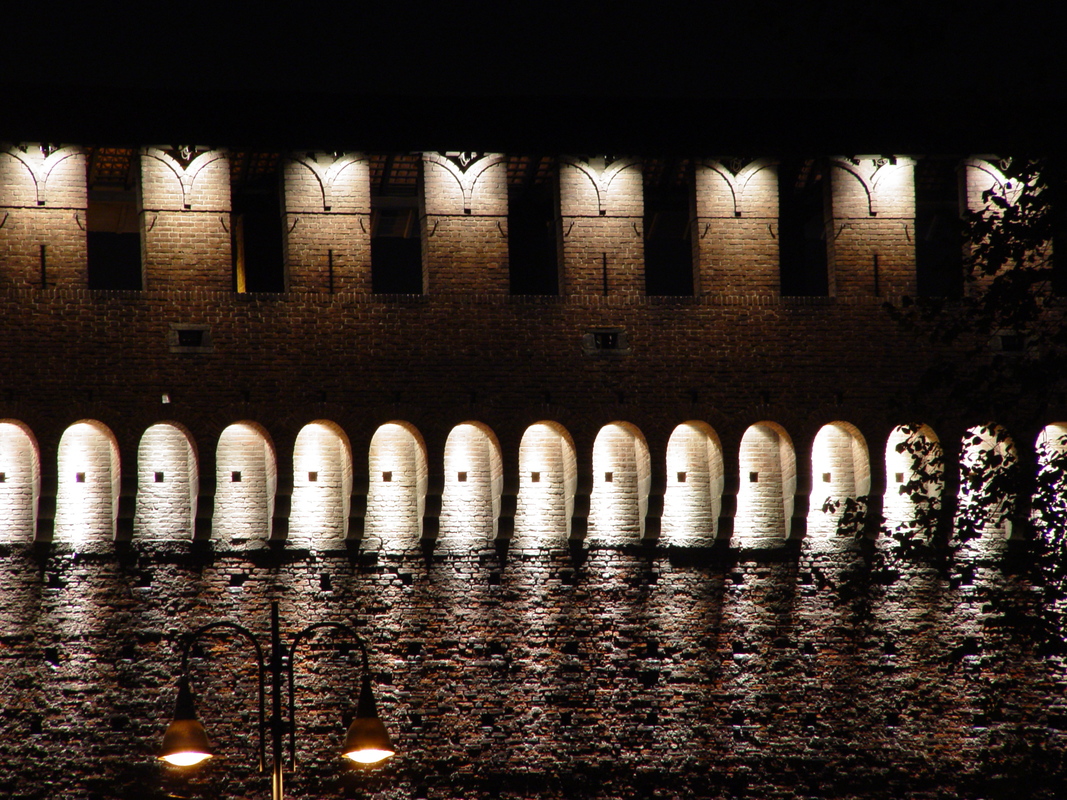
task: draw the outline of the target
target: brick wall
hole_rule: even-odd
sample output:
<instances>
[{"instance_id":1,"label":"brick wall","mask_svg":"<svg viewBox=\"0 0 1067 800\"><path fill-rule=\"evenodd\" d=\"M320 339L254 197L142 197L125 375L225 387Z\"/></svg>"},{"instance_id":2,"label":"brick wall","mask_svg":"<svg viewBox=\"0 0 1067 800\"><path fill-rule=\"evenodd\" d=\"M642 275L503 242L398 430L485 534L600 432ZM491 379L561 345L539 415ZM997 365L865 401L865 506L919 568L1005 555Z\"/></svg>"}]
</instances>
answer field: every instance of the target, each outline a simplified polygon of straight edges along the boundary
<instances>
[{"instance_id":1,"label":"brick wall","mask_svg":"<svg viewBox=\"0 0 1067 800\"><path fill-rule=\"evenodd\" d=\"M370 546L382 548L392 552L415 548L422 538L428 478L426 448L421 436L409 423L394 421L378 427L370 441L368 464L368 491L364 535Z\"/></svg>"},{"instance_id":2,"label":"brick wall","mask_svg":"<svg viewBox=\"0 0 1067 800\"><path fill-rule=\"evenodd\" d=\"M716 538L722 506L722 495L724 480L722 451L718 436L710 426L700 421L689 421L678 426L671 435L666 451L666 486L663 499L663 513L660 536L665 542L680 546L710 546Z\"/></svg>"},{"instance_id":3,"label":"brick wall","mask_svg":"<svg viewBox=\"0 0 1067 800\"><path fill-rule=\"evenodd\" d=\"M565 545L570 537L577 479L577 469L574 445L569 433L556 422L537 422L523 433L518 456L519 466L518 470L519 486L512 543L515 548L534 548Z\"/></svg>"},{"instance_id":4,"label":"brick wall","mask_svg":"<svg viewBox=\"0 0 1067 800\"><path fill-rule=\"evenodd\" d=\"M215 537L224 541L241 541L270 538L277 484L277 470L274 449L261 426L247 421L229 425L219 438L216 456L216 484L212 532Z\"/></svg>"},{"instance_id":5,"label":"brick wall","mask_svg":"<svg viewBox=\"0 0 1067 800\"><path fill-rule=\"evenodd\" d=\"M603 427L597 435L593 448L592 461L592 489L590 501L588 540L600 544L638 543L644 535L651 476L649 449L642 434L634 425L626 422L613 422Z\"/></svg>"},{"instance_id":6,"label":"brick wall","mask_svg":"<svg viewBox=\"0 0 1067 800\"><path fill-rule=\"evenodd\" d=\"M439 541L442 547L452 550L480 549L495 538L498 527L503 480L500 447L493 432L482 423L466 422L450 431L444 450L444 479L442 492Z\"/></svg>"},{"instance_id":7,"label":"brick wall","mask_svg":"<svg viewBox=\"0 0 1067 800\"><path fill-rule=\"evenodd\" d=\"M778 180L775 162L769 159L757 159L746 164L740 160L731 164L715 161L698 162L695 166L695 227L693 231L698 268L700 293L738 292L744 294L778 294L780 287L777 238L778 204Z\"/></svg>"},{"instance_id":8,"label":"brick wall","mask_svg":"<svg viewBox=\"0 0 1067 800\"><path fill-rule=\"evenodd\" d=\"M430 293L484 293L507 294L509 283L507 237L507 184L506 163L503 155L470 153L446 154L428 152L423 154L423 255Z\"/></svg>"},{"instance_id":9,"label":"brick wall","mask_svg":"<svg viewBox=\"0 0 1067 800\"><path fill-rule=\"evenodd\" d=\"M353 473L351 449L346 434L334 423L320 419L303 427L297 437L293 454L293 480L288 532L288 538L311 543L323 539L345 539L348 532L348 522L353 484Z\"/></svg>"},{"instance_id":10,"label":"brick wall","mask_svg":"<svg viewBox=\"0 0 1067 800\"><path fill-rule=\"evenodd\" d=\"M915 235L914 162L909 158L860 157L831 160L832 226L827 241L831 294L893 296L914 294L916 289L914 245Z\"/></svg>"},{"instance_id":11,"label":"brick wall","mask_svg":"<svg viewBox=\"0 0 1067 800\"><path fill-rule=\"evenodd\" d=\"M790 436L778 425L769 421L750 426L741 442L739 457L740 469L735 532L739 545L755 547L780 546L790 535L796 484L796 456Z\"/></svg>"},{"instance_id":12,"label":"brick wall","mask_svg":"<svg viewBox=\"0 0 1067 800\"><path fill-rule=\"evenodd\" d=\"M73 425L65 431L59 443L57 462L56 505L54 525L54 537L57 541L81 543L88 541L107 541L115 538L121 475L118 445L112 432L103 424L94 420L84 420Z\"/></svg>"},{"instance_id":13,"label":"brick wall","mask_svg":"<svg viewBox=\"0 0 1067 800\"><path fill-rule=\"evenodd\" d=\"M142 150L140 191L143 258L146 288L173 290L195 286L212 290L229 291L233 286L233 269L231 257L231 203L229 162L224 150L169 151L150 147Z\"/></svg>"},{"instance_id":14,"label":"brick wall","mask_svg":"<svg viewBox=\"0 0 1067 800\"><path fill-rule=\"evenodd\" d=\"M311 152L289 155L283 166L286 271L289 291L300 292L348 291L366 293L371 292L370 219L370 180L367 160L359 153L334 154Z\"/></svg>"},{"instance_id":15,"label":"brick wall","mask_svg":"<svg viewBox=\"0 0 1067 800\"><path fill-rule=\"evenodd\" d=\"M86 218L87 200L85 155L79 147L29 144L0 146L0 266L0 284L16 286L43 286L85 288L88 282L86 238Z\"/></svg>"},{"instance_id":16,"label":"brick wall","mask_svg":"<svg viewBox=\"0 0 1067 800\"><path fill-rule=\"evenodd\" d=\"M640 162L627 158L606 162L604 157L584 158L570 157L559 160L560 205L562 225L562 283L565 294L643 296L645 289L643 262L643 181Z\"/></svg>"}]
</instances>

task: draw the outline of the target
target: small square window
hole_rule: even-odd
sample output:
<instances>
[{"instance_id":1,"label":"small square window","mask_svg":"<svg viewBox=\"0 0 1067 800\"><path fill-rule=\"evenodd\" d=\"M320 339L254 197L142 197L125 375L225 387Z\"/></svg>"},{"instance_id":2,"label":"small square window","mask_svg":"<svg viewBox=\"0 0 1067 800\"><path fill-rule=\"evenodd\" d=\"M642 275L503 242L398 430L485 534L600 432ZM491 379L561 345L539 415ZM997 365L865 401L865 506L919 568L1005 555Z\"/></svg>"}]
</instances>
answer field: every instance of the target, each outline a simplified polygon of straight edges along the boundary
<instances>
[{"instance_id":1,"label":"small square window","mask_svg":"<svg viewBox=\"0 0 1067 800\"><path fill-rule=\"evenodd\" d=\"M677 482L682 483L686 482L687 478L687 473L683 471L677 473Z\"/></svg>"},{"instance_id":2,"label":"small square window","mask_svg":"<svg viewBox=\"0 0 1067 800\"><path fill-rule=\"evenodd\" d=\"M604 481L607 482L613 482L613 473L611 472L605 472L604 475Z\"/></svg>"},{"instance_id":3,"label":"small square window","mask_svg":"<svg viewBox=\"0 0 1067 800\"><path fill-rule=\"evenodd\" d=\"M895 479L896 483L900 484L904 483L904 473L898 471L895 475Z\"/></svg>"},{"instance_id":4,"label":"small square window","mask_svg":"<svg viewBox=\"0 0 1067 800\"><path fill-rule=\"evenodd\" d=\"M464 472L458 472L457 480L460 482L467 482L467 472L463 471Z\"/></svg>"},{"instance_id":5,"label":"small square window","mask_svg":"<svg viewBox=\"0 0 1067 800\"><path fill-rule=\"evenodd\" d=\"M242 482L242 473L239 471L232 471L231 474L231 482Z\"/></svg>"},{"instance_id":6,"label":"small square window","mask_svg":"<svg viewBox=\"0 0 1067 800\"><path fill-rule=\"evenodd\" d=\"M318 478L318 472L312 471L308 471L308 478L309 482L317 482Z\"/></svg>"},{"instance_id":7,"label":"small square window","mask_svg":"<svg viewBox=\"0 0 1067 800\"><path fill-rule=\"evenodd\" d=\"M831 481L831 473L827 472L828 473L822 473L822 481L825 483L830 483Z\"/></svg>"},{"instance_id":8,"label":"small square window","mask_svg":"<svg viewBox=\"0 0 1067 800\"><path fill-rule=\"evenodd\" d=\"M164 472L154 472L154 482L159 483L164 482Z\"/></svg>"},{"instance_id":9,"label":"small square window","mask_svg":"<svg viewBox=\"0 0 1067 800\"><path fill-rule=\"evenodd\" d=\"M531 472L531 482L540 482L540 473L538 472Z\"/></svg>"},{"instance_id":10,"label":"small square window","mask_svg":"<svg viewBox=\"0 0 1067 800\"><path fill-rule=\"evenodd\" d=\"M391 482L393 474L391 471L382 472L382 482Z\"/></svg>"},{"instance_id":11,"label":"small square window","mask_svg":"<svg viewBox=\"0 0 1067 800\"><path fill-rule=\"evenodd\" d=\"M6 482L6 473L0 472L0 483Z\"/></svg>"},{"instance_id":12,"label":"small square window","mask_svg":"<svg viewBox=\"0 0 1067 800\"><path fill-rule=\"evenodd\" d=\"M749 483L758 483L758 472L749 472Z\"/></svg>"},{"instance_id":13,"label":"small square window","mask_svg":"<svg viewBox=\"0 0 1067 800\"><path fill-rule=\"evenodd\" d=\"M84 483L86 479L86 473L82 472L78 472L75 476L76 482L80 483Z\"/></svg>"},{"instance_id":14,"label":"small square window","mask_svg":"<svg viewBox=\"0 0 1067 800\"><path fill-rule=\"evenodd\" d=\"M183 347L200 347L203 345L204 331L201 329L183 329L177 331L177 338L178 346Z\"/></svg>"}]
</instances>

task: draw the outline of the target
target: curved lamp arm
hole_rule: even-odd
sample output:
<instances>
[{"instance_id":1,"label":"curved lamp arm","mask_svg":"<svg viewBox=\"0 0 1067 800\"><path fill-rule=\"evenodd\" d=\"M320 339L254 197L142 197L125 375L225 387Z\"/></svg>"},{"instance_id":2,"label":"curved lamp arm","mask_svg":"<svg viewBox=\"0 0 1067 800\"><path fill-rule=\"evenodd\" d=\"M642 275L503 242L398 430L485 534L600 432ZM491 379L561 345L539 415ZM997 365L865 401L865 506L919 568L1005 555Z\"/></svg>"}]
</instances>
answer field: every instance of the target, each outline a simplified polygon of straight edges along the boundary
<instances>
[{"instance_id":1,"label":"curved lamp arm","mask_svg":"<svg viewBox=\"0 0 1067 800\"><path fill-rule=\"evenodd\" d=\"M367 649L363 641L353 628L342 623L330 622L322 622L308 626L296 634L289 649L288 658L288 685L290 754L291 768L296 769L296 759L295 734L296 729L295 698L295 682L294 678L295 656L297 647L303 640L308 638L318 630L331 629L348 635L358 646L361 654L362 664L361 670L364 681L369 677L369 662Z\"/></svg>"},{"instance_id":2,"label":"curved lamp arm","mask_svg":"<svg viewBox=\"0 0 1067 800\"><path fill-rule=\"evenodd\" d=\"M262 773L266 768L265 753L265 722L264 718L265 700L264 664L262 648L253 634L246 628L236 623L225 621L220 621L204 625L185 635L182 656L181 670L183 679L187 679L189 654L192 646L202 635L207 634L219 629L225 629L239 634L246 638L252 645L255 650L258 681L258 720L259 742L259 769Z\"/></svg>"}]
</instances>

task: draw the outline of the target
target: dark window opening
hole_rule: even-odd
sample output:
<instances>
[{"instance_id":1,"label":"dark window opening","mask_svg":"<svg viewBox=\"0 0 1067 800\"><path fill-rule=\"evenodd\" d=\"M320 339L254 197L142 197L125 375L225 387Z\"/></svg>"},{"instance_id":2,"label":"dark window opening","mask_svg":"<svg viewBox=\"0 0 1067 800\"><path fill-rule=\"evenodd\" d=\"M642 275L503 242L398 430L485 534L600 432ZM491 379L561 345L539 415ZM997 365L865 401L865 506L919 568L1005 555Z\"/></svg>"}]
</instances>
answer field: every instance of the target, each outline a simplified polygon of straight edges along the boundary
<instances>
[{"instance_id":1,"label":"dark window opening","mask_svg":"<svg viewBox=\"0 0 1067 800\"><path fill-rule=\"evenodd\" d=\"M784 296L826 296L829 292L827 246L826 236L830 209L827 165L824 159L784 159L779 166L779 215L780 293Z\"/></svg>"},{"instance_id":2,"label":"dark window opening","mask_svg":"<svg viewBox=\"0 0 1067 800\"><path fill-rule=\"evenodd\" d=\"M915 169L915 233L916 291L919 296L934 297L958 297L963 293L963 246L961 220L960 186L961 176L957 168L960 159L953 157L926 157L917 161Z\"/></svg>"},{"instance_id":3,"label":"dark window opening","mask_svg":"<svg viewBox=\"0 0 1067 800\"><path fill-rule=\"evenodd\" d=\"M692 296L694 292L694 254L691 234L692 204L688 161L675 159L646 161L644 175L644 255L646 294L653 296Z\"/></svg>"},{"instance_id":4,"label":"dark window opening","mask_svg":"<svg viewBox=\"0 0 1067 800\"><path fill-rule=\"evenodd\" d=\"M234 288L235 292L284 292L286 288L284 258L283 223L279 166L280 158L278 153L237 152L232 154L231 179L232 225L231 229Z\"/></svg>"},{"instance_id":5,"label":"dark window opening","mask_svg":"<svg viewBox=\"0 0 1067 800\"><path fill-rule=\"evenodd\" d=\"M1050 189L1050 204L1053 228L1052 235L1051 280L1053 293L1060 296L1067 296L1067 256L1063 255L1067 252L1067 168L1062 158L1050 159L1046 167L1048 171L1048 185ZM1056 258L1058 252L1060 257Z\"/></svg>"},{"instance_id":6,"label":"dark window opening","mask_svg":"<svg viewBox=\"0 0 1067 800\"><path fill-rule=\"evenodd\" d=\"M559 268L559 204L554 160L546 156L511 156L508 160L508 238L510 293L516 295L558 295L560 291Z\"/></svg>"},{"instance_id":7,"label":"dark window opening","mask_svg":"<svg viewBox=\"0 0 1067 800\"><path fill-rule=\"evenodd\" d=\"M422 253L418 198L420 161L419 154L371 156L371 253L372 291L377 294L422 294L424 289Z\"/></svg>"},{"instance_id":8,"label":"dark window opening","mask_svg":"<svg viewBox=\"0 0 1067 800\"><path fill-rule=\"evenodd\" d=\"M136 187L139 173L139 160L134 149L97 147L87 149L87 171L88 199L85 223L87 251L88 288L103 290L139 290L143 288L142 249Z\"/></svg>"}]
</instances>

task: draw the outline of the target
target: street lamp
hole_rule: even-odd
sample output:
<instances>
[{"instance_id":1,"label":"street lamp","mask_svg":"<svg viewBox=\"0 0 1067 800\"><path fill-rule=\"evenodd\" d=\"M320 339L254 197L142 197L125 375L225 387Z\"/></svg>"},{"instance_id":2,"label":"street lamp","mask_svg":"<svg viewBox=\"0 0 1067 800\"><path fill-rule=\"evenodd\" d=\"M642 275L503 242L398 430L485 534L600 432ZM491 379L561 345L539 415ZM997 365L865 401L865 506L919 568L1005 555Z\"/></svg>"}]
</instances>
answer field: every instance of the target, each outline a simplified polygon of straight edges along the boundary
<instances>
[{"instance_id":1,"label":"street lamp","mask_svg":"<svg viewBox=\"0 0 1067 800\"><path fill-rule=\"evenodd\" d=\"M308 626L296 634L287 652L281 641L278 604L274 601L271 606L270 663L264 661L262 648L253 633L243 626L225 620L201 626L184 637L178 697L174 717L167 730L158 757L176 766L191 766L212 757L213 753L204 728L196 716L194 698L188 676L188 661L191 647L201 636L216 631L228 630L244 637L252 644L256 658L258 685L259 769L265 770L266 729L265 672L269 670L271 677L271 716L269 722L272 746L272 799L282 800L283 750L284 732L289 729L290 764L295 766L295 697L294 666L296 651L299 643L319 630L329 629L345 634L358 645L362 658L362 684L356 715L347 732L342 752L347 758L362 764L378 763L394 755L395 749L385 728L378 716L371 683L367 648L362 640L350 626L341 623L325 622ZM282 714L282 676L288 679L288 720Z\"/></svg>"}]
</instances>

